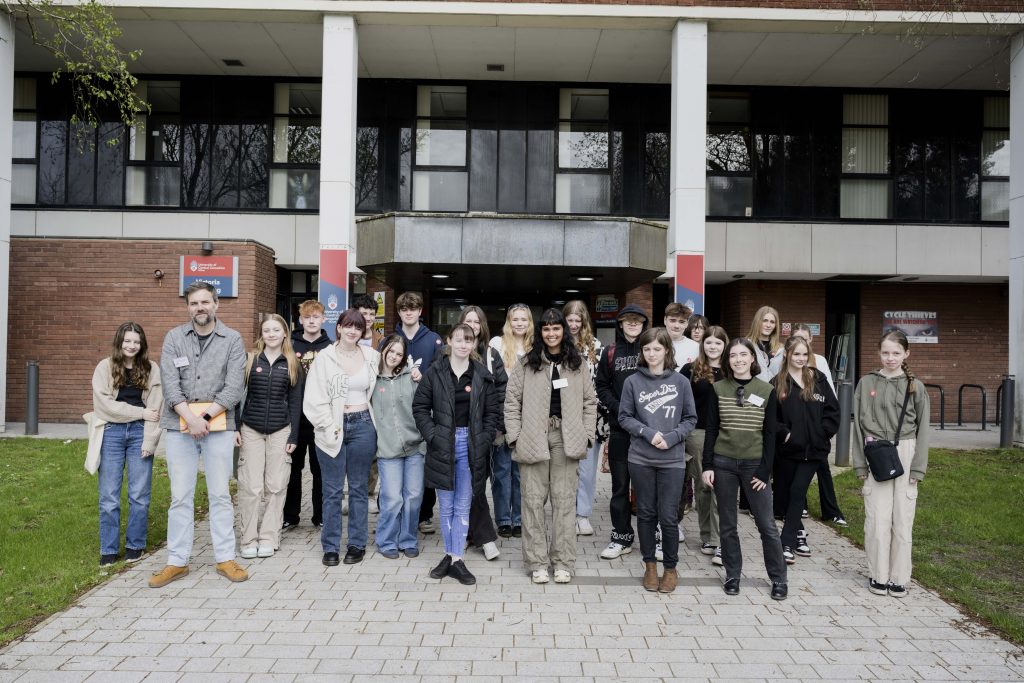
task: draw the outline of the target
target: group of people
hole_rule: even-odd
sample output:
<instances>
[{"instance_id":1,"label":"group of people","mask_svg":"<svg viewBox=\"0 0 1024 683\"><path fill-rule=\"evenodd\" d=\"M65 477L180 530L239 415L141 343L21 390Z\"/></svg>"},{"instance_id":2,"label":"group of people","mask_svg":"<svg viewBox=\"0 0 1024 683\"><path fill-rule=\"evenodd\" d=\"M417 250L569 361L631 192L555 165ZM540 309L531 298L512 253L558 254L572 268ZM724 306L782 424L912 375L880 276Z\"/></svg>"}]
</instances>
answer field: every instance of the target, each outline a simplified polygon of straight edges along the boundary
<instances>
[{"instance_id":1,"label":"group of people","mask_svg":"<svg viewBox=\"0 0 1024 683\"><path fill-rule=\"evenodd\" d=\"M401 322L388 337L374 331L375 302L362 294L338 318L332 343L320 302L304 301L294 333L278 314L265 317L253 350L247 354L241 336L217 319L217 291L208 283L195 283L184 292L191 320L166 334L159 365L149 360L145 332L132 321L118 327L111 354L94 371L90 452L99 451L100 564L119 561L121 486L127 469L129 506L124 560L137 561L145 552L153 453L163 435L171 485L166 564L148 583L158 588L188 574L194 531L193 502L200 455L204 461L216 571L232 581L245 581L248 571L237 563L234 512L228 483L238 445L238 555L245 559L272 557L283 532L299 524L303 471L307 457L313 479L311 523L320 528L323 565L356 564L366 557L371 499L379 510L374 542L382 558L418 557L420 534L442 533L444 554L429 576L476 583L464 559L468 545L478 546L489 561L499 556L498 538L521 537L524 563L534 583L570 583L574 574L578 535L590 535L598 467L612 476L610 540L599 556L610 561L630 553L636 538L643 556L645 590L674 592L685 512L696 510L701 552L724 569L724 593L738 594L743 563L736 518L745 509L757 526L774 600L788 595L787 566L812 553L803 524L808 486L817 475L824 519L844 527L827 462L841 416L825 358L813 352L810 327L797 324L783 345L778 312L767 305L756 312L748 336L730 339L725 330L675 302L665 309L663 327L652 327L642 308L627 304L617 314L615 340L602 348L582 300L545 310L535 322L526 304L510 305L500 334L491 338L483 309L467 305L444 340L420 322L423 302L417 293L404 293L395 300ZM928 396L908 366L907 337L894 331L880 340L881 368L860 380L855 393L853 465L864 484L870 592L903 597L911 575L910 546L917 487L927 468ZM892 441L906 474L879 482L870 475L864 446Z\"/></svg>"}]
</instances>

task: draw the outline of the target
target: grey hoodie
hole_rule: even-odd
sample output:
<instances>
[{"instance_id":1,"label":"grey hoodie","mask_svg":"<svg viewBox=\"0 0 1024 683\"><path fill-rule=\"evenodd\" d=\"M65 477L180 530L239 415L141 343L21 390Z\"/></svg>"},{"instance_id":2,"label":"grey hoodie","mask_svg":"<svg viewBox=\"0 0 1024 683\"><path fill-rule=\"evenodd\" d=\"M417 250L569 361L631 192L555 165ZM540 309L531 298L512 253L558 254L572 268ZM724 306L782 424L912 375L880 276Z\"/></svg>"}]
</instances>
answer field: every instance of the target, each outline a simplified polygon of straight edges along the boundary
<instances>
[{"instance_id":1,"label":"grey hoodie","mask_svg":"<svg viewBox=\"0 0 1024 683\"><path fill-rule=\"evenodd\" d=\"M676 371L668 370L655 377L647 367L640 367L637 372L628 377L625 381L619 406L618 422L631 436L628 458L629 463L658 467L685 468L685 438L696 426L697 416L690 382ZM664 450L653 446L651 442L655 435L660 432L670 448Z\"/></svg>"}]
</instances>

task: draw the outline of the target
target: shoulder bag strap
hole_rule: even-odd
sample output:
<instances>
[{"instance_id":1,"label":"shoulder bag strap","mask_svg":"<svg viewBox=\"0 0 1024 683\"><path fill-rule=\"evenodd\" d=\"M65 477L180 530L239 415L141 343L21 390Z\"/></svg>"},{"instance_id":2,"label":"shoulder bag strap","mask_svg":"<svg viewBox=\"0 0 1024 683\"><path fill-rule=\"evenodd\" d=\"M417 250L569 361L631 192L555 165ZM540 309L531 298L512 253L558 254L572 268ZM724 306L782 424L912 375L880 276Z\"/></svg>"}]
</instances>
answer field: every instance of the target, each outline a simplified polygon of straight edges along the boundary
<instances>
[{"instance_id":1,"label":"shoulder bag strap","mask_svg":"<svg viewBox=\"0 0 1024 683\"><path fill-rule=\"evenodd\" d=\"M894 445L898 445L903 424L909 401L911 382L913 380L908 379L907 387L905 393L905 394L895 436Z\"/></svg>"}]
</instances>

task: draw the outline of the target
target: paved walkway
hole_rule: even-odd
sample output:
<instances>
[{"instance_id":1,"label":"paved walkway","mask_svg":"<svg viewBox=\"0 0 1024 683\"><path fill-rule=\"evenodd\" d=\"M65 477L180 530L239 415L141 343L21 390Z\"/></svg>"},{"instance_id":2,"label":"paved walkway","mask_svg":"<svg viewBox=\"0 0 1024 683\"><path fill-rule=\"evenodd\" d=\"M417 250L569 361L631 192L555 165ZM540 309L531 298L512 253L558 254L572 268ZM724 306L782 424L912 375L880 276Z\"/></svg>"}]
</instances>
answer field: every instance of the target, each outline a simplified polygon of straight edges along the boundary
<instances>
[{"instance_id":1,"label":"paved walkway","mask_svg":"<svg viewBox=\"0 0 1024 683\"><path fill-rule=\"evenodd\" d=\"M790 598L782 603L771 601L752 519L740 520L746 562L741 595L727 598L721 591L721 572L698 553L694 515L688 515L679 589L669 597L641 590L639 551L609 563L596 556L607 541L609 475L600 475L595 537L579 537L578 575L570 585L534 586L523 569L519 540L503 541L501 558L489 563L471 549L466 563L479 579L475 588L426 577L441 555L439 534L426 537L420 558L388 560L371 551L361 565L322 567L318 533L308 525L287 533L275 557L247 562L251 579L234 585L214 573L207 524L200 524L191 575L162 589L147 588L147 577L165 563L163 550L119 574L0 653L0 681L58 681L361 681L382 673L391 681L587 681L601 679L660 680L928 680L1024 680L1024 652L987 632L933 594L914 584L906 600L875 596L867 592L864 555L822 523L808 522L813 555L790 568Z\"/></svg>"}]
</instances>

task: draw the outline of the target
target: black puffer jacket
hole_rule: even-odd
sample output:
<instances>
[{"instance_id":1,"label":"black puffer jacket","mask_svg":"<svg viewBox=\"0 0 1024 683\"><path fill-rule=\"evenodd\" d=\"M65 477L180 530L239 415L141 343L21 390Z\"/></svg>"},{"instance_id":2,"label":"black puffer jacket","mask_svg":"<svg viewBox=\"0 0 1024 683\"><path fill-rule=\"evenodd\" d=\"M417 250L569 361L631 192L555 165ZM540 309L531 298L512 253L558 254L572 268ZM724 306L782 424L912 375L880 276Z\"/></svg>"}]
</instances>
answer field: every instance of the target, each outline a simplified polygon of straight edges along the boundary
<instances>
[{"instance_id":1,"label":"black puffer jacket","mask_svg":"<svg viewBox=\"0 0 1024 683\"><path fill-rule=\"evenodd\" d=\"M427 443L424 478L424 486L444 490L454 490L455 437L454 414L454 400L455 378L446 354L434 361L419 383L413 403L413 414L417 427ZM501 407L494 378L484 365L472 360L473 366L469 423L468 455L474 495L481 495L484 491L491 447L501 415Z\"/></svg>"},{"instance_id":2,"label":"black puffer jacket","mask_svg":"<svg viewBox=\"0 0 1024 683\"><path fill-rule=\"evenodd\" d=\"M286 427L290 428L287 444L297 444L302 411L304 374L300 371L295 385L290 384L287 360L283 354L278 356L272 366L263 352L254 358L247 380L247 389L239 422L263 434L270 434Z\"/></svg>"},{"instance_id":3,"label":"black puffer jacket","mask_svg":"<svg viewBox=\"0 0 1024 683\"><path fill-rule=\"evenodd\" d=\"M815 382L812 400L803 400L800 395L801 388L786 374L787 394L786 399L777 401L777 454L779 458L808 461L827 459L831 446L830 439L838 432L839 418L839 407L836 397L822 372L815 370Z\"/></svg>"}]
</instances>

